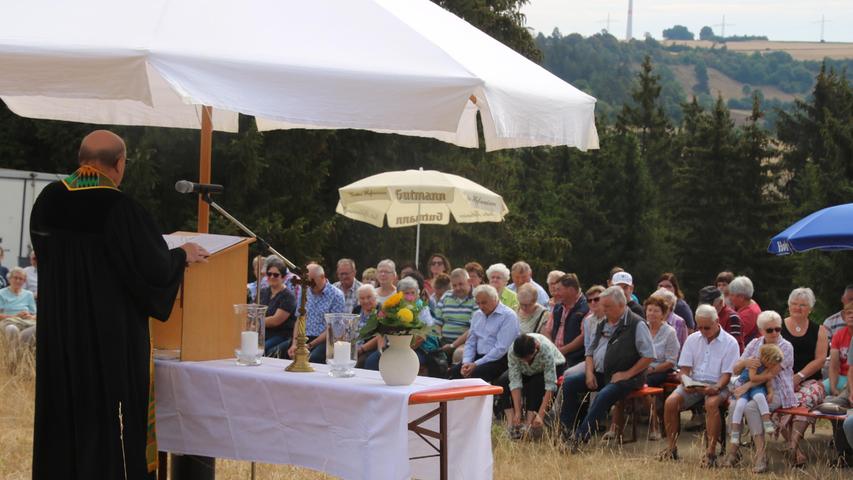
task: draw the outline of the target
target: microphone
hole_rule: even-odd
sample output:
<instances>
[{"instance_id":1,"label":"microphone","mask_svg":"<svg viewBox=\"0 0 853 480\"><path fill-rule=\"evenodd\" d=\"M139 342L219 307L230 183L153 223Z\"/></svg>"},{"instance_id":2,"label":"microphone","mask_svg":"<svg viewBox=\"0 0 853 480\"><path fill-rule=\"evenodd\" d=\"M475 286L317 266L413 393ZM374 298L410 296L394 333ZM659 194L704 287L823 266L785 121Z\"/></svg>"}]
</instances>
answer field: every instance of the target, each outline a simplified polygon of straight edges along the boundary
<instances>
[{"instance_id":1,"label":"microphone","mask_svg":"<svg viewBox=\"0 0 853 480\"><path fill-rule=\"evenodd\" d=\"M195 193L204 194L219 193L224 191L224 187L222 185L214 184L207 184L191 182L186 180L178 180L175 185L175 190L180 193L186 194L187 193Z\"/></svg>"}]
</instances>

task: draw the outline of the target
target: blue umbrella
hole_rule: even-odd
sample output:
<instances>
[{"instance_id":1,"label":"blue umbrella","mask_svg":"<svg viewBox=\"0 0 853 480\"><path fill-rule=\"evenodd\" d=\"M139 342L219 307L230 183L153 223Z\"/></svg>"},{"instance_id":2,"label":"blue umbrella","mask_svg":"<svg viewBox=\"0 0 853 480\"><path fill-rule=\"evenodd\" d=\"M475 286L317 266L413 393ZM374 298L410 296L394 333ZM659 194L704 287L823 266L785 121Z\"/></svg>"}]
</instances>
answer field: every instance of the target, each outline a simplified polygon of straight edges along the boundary
<instances>
[{"instance_id":1,"label":"blue umbrella","mask_svg":"<svg viewBox=\"0 0 853 480\"><path fill-rule=\"evenodd\" d=\"M853 202L823 209L813 213L795 223L771 239L767 252L778 255L786 255L796 252L803 252L815 249L824 250L853 250Z\"/></svg>"}]
</instances>

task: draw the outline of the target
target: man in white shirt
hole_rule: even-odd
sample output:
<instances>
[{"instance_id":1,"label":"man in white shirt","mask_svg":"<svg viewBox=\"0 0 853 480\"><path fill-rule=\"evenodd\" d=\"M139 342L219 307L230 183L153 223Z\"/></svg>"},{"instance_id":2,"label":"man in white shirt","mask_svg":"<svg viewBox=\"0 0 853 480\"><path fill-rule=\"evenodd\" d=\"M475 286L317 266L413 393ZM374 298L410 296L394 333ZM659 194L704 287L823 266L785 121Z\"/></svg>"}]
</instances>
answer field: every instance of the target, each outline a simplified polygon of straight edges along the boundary
<instances>
[{"instance_id":1,"label":"man in white shirt","mask_svg":"<svg viewBox=\"0 0 853 480\"><path fill-rule=\"evenodd\" d=\"M707 449L701 465L707 467L714 466L716 461L716 444L720 435L722 423L720 407L728 398L727 386L732 375L734 363L739 359L739 347L736 339L720 327L716 309L708 304L698 306L695 317L697 330L687 338L683 346L678 364L680 369L680 376L688 376L695 381L711 385L703 388L685 388L683 383L666 399L664 411L664 419L668 442L668 447L660 453L660 459L678 459L676 442L680 426L680 413L703 400L706 414L706 445Z\"/></svg>"}]
</instances>

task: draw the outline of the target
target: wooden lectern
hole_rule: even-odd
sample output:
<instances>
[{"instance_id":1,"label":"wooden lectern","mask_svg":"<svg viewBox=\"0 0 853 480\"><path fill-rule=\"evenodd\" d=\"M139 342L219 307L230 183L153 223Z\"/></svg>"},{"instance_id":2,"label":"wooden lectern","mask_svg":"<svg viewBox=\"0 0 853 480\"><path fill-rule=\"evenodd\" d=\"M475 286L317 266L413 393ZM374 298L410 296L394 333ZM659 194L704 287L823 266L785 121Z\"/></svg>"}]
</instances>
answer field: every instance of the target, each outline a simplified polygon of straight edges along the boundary
<instances>
[{"instance_id":1,"label":"wooden lectern","mask_svg":"<svg viewBox=\"0 0 853 480\"><path fill-rule=\"evenodd\" d=\"M212 254L206 263L197 263L186 267L184 279L168 321L164 323L155 319L150 319L152 337L155 350L180 350L180 361L201 361L235 357L234 350L240 345L240 328L235 317L233 305L247 303L247 271L249 246L255 239L245 238L237 243ZM197 235L189 232L176 232L175 235Z\"/></svg>"}]
</instances>

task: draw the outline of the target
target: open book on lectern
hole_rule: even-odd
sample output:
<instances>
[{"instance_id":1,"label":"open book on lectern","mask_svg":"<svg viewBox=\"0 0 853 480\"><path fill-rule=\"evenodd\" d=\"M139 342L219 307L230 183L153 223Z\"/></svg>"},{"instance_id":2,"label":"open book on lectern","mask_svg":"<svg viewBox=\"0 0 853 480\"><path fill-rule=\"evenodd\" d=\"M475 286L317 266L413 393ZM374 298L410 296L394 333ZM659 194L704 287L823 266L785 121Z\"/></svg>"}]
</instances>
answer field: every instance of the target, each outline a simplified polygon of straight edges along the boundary
<instances>
[{"instance_id":1,"label":"open book on lectern","mask_svg":"<svg viewBox=\"0 0 853 480\"><path fill-rule=\"evenodd\" d=\"M240 242L245 238L236 236L199 233L192 233L190 234L164 234L163 237L166 242L169 249L177 248L186 243L192 242L198 244L206 250L212 255Z\"/></svg>"}]
</instances>

